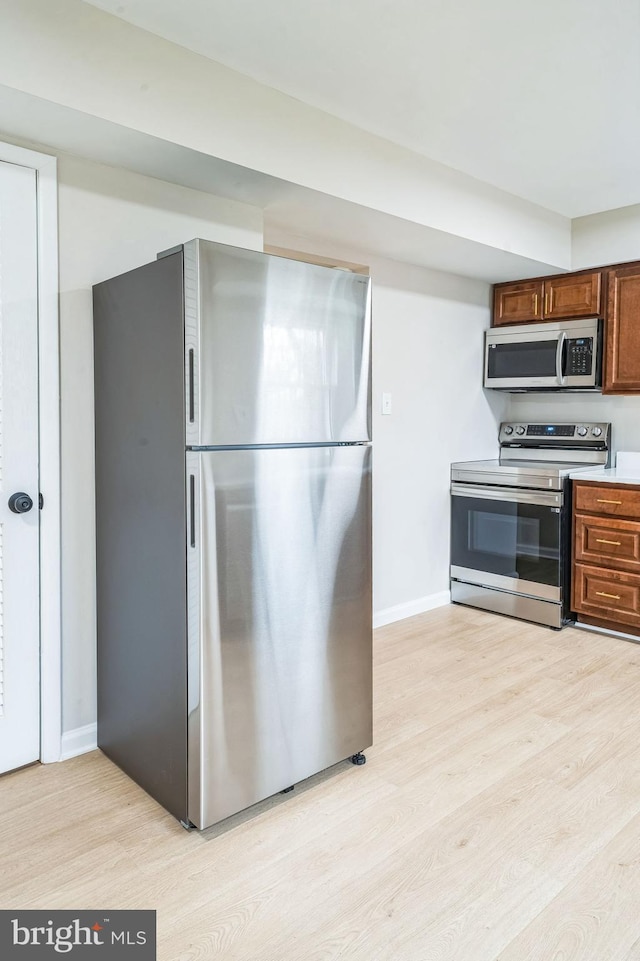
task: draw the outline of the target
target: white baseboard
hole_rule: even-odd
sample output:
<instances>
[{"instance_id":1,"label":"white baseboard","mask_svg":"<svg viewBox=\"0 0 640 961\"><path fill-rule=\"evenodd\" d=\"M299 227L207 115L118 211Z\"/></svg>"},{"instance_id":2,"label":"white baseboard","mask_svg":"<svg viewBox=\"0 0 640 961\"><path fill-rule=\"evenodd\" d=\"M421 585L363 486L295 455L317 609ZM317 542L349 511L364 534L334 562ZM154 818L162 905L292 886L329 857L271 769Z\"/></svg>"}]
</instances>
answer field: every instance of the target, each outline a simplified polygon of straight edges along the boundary
<instances>
[{"instance_id":1,"label":"white baseboard","mask_svg":"<svg viewBox=\"0 0 640 961\"><path fill-rule=\"evenodd\" d=\"M65 760L96 749L97 747L97 724L93 723L63 733L62 737L61 752L61 760Z\"/></svg>"},{"instance_id":2,"label":"white baseboard","mask_svg":"<svg viewBox=\"0 0 640 961\"><path fill-rule=\"evenodd\" d=\"M580 622L576 622L573 626L578 629L586 630L604 634L625 640L632 641L636 643L640 643L640 636L618 631L611 629L588 624Z\"/></svg>"},{"instance_id":3,"label":"white baseboard","mask_svg":"<svg viewBox=\"0 0 640 961\"><path fill-rule=\"evenodd\" d=\"M430 595L402 604L385 609L374 614L373 623L374 628L378 628L402 619L419 614L450 603L451 597L450 590L440 592Z\"/></svg>"}]
</instances>

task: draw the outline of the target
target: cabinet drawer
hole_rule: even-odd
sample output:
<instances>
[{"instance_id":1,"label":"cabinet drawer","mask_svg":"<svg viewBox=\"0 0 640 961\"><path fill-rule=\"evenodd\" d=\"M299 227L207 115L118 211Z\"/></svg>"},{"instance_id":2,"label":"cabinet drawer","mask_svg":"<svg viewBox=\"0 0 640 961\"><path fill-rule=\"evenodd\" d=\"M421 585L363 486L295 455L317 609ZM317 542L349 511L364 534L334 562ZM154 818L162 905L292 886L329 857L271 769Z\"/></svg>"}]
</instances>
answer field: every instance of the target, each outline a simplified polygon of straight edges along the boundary
<instances>
[{"instance_id":1,"label":"cabinet drawer","mask_svg":"<svg viewBox=\"0 0 640 961\"><path fill-rule=\"evenodd\" d=\"M596 565L611 566L623 570L640 573L640 521L610 519L576 514L575 519L574 544L574 559Z\"/></svg>"},{"instance_id":2,"label":"cabinet drawer","mask_svg":"<svg viewBox=\"0 0 640 961\"><path fill-rule=\"evenodd\" d=\"M640 520L640 488L628 486L620 487L609 484L596 484L592 486L586 484L576 483L574 487L574 507L577 512L634 518Z\"/></svg>"},{"instance_id":3,"label":"cabinet drawer","mask_svg":"<svg viewBox=\"0 0 640 961\"><path fill-rule=\"evenodd\" d=\"M577 612L614 622L636 626L640 626L640 575L620 572L575 563L574 568L572 599L573 609Z\"/></svg>"}]
</instances>

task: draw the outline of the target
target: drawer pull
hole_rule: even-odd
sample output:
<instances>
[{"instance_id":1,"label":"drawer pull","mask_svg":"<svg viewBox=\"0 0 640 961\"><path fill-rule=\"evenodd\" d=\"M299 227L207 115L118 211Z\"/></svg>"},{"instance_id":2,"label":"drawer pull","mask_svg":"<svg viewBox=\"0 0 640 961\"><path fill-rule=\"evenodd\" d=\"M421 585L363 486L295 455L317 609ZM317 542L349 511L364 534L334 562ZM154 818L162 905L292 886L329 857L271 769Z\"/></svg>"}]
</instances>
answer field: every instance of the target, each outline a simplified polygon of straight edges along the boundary
<instances>
[{"instance_id":1,"label":"drawer pull","mask_svg":"<svg viewBox=\"0 0 640 961\"><path fill-rule=\"evenodd\" d=\"M620 595L616 595L604 592L595 592L596 596L600 596L618 600L620 600Z\"/></svg>"},{"instance_id":2,"label":"drawer pull","mask_svg":"<svg viewBox=\"0 0 640 961\"><path fill-rule=\"evenodd\" d=\"M605 503L610 504L621 505L622 501L618 500L604 499L598 498L597 501L599 503Z\"/></svg>"},{"instance_id":3,"label":"drawer pull","mask_svg":"<svg viewBox=\"0 0 640 961\"><path fill-rule=\"evenodd\" d=\"M597 538L595 539L597 543L603 543L617 546L621 546L621 542L617 541L609 540L607 539Z\"/></svg>"}]
</instances>

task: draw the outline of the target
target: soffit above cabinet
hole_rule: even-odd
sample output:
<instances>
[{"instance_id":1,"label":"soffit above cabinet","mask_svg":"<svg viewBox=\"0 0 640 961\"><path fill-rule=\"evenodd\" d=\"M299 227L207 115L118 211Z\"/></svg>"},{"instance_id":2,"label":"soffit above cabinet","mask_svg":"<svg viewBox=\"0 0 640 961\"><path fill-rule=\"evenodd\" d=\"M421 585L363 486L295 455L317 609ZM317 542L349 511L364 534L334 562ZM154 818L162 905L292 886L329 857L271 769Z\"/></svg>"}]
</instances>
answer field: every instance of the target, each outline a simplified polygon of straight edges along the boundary
<instances>
[{"instance_id":1,"label":"soffit above cabinet","mask_svg":"<svg viewBox=\"0 0 640 961\"><path fill-rule=\"evenodd\" d=\"M388 157L386 165L374 164L375 176L370 169L366 204L276 177L188 147L0 85L0 139L67 153L256 206L263 211L266 241L282 246L281 240L269 236L270 232L322 240L362 252L361 263L375 256L493 282L560 271L570 266L570 221L480 184L469 183L454 171L440 170L443 181L438 211L420 195L419 187L409 189ZM345 171L341 179L347 194L354 181L352 172ZM420 159L413 176L417 186L421 183ZM428 194L433 194L436 182L427 180Z\"/></svg>"}]
</instances>

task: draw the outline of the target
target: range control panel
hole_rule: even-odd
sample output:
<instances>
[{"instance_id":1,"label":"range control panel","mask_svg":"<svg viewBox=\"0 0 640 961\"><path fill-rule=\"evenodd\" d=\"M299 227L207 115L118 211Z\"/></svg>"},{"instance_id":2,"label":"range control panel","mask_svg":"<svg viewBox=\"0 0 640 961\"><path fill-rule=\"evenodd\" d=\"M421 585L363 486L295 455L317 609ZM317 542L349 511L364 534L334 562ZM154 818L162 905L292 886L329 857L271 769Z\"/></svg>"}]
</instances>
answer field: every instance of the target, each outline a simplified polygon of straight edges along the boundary
<instances>
[{"instance_id":1,"label":"range control panel","mask_svg":"<svg viewBox=\"0 0 640 961\"><path fill-rule=\"evenodd\" d=\"M610 424L602 422L547 423L506 422L501 425L499 439L501 445L516 446L521 444L535 446L556 446L569 442L573 445L603 443L608 446L610 430Z\"/></svg>"},{"instance_id":2,"label":"range control panel","mask_svg":"<svg viewBox=\"0 0 640 961\"><path fill-rule=\"evenodd\" d=\"M527 425L526 432L526 436L552 436L573 437L576 430L576 425L568 425L564 424L558 425L552 425L535 424L531 425Z\"/></svg>"}]
</instances>

